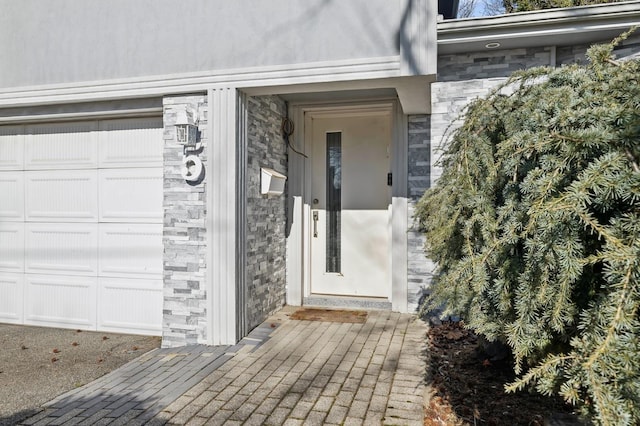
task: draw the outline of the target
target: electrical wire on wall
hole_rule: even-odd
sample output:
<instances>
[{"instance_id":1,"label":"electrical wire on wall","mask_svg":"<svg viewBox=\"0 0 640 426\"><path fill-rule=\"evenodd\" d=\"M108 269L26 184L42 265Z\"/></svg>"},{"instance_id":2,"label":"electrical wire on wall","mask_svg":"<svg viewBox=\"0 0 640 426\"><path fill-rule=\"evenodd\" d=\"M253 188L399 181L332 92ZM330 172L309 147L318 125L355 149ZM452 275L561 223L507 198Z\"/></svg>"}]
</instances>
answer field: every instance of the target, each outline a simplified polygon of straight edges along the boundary
<instances>
[{"instance_id":1,"label":"electrical wire on wall","mask_svg":"<svg viewBox=\"0 0 640 426\"><path fill-rule=\"evenodd\" d=\"M297 154L301 155L305 158L308 158L308 156L301 152L295 149L290 142L290 138L293 134L295 129L293 121L289 119L288 112L288 102L285 102L286 116L282 121L281 129L284 139L291 150Z\"/></svg>"}]
</instances>

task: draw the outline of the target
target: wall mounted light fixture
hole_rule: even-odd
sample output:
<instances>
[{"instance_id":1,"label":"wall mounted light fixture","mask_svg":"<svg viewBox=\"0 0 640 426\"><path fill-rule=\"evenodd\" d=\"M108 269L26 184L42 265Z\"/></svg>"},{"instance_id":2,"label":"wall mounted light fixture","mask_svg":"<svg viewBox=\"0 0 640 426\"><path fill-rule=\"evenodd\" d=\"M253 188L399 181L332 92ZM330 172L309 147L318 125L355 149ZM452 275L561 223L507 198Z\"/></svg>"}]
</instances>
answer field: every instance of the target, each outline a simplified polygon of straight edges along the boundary
<instances>
[{"instance_id":1,"label":"wall mounted light fixture","mask_svg":"<svg viewBox=\"0 0 640 426\"><path fill-rule=\"evenodd\" d=\"M204 167L202 162L198 155L201 148L201 142L198 141L198 111L193 109L186 105L179 107L176 113L176 120L175 125L177 142L183 145L183 158L181 174L184 179L189 182L197 182L201 180L204 172Z\"/></svg>"},{"instance_id":2,"label":"wall mounted light fixture","mask_svg":"<svg viewBox=\"0 0 640 426\"><path fill-rule=\"evenodd\" d=\"M184 145L189 148L195 148L197 143L197 112L185 106L177 111L175 125L177 142Z\"/></svg>"}]
</instances>

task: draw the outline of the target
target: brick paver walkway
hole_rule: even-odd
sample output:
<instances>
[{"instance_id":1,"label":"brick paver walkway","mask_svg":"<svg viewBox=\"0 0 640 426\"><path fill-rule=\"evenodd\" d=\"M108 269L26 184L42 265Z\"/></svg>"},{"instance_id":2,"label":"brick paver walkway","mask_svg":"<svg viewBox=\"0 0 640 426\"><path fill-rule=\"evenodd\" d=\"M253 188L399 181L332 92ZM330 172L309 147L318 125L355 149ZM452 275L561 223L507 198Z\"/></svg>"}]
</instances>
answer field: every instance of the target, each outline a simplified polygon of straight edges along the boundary
<instances>
[{"instance_id":1,"label":"brick paver walkway","mask_svg":"<svg viewBox=\"0 0 640 426\"><path fill-rule=\"evenodd\" d=\"M240 344L231 348L191 347L179 351L166 349L156 351L89 385L55 400L50 407L23 424L107 424L246 425L399 424L422 425L425 388L423 382L425 364L421 355L425 341L426 326L413 316L385 311L371 311L365 324L288 320L287 315L293 309L287 308L267 321Z\"/></svg>"}]
</instances>

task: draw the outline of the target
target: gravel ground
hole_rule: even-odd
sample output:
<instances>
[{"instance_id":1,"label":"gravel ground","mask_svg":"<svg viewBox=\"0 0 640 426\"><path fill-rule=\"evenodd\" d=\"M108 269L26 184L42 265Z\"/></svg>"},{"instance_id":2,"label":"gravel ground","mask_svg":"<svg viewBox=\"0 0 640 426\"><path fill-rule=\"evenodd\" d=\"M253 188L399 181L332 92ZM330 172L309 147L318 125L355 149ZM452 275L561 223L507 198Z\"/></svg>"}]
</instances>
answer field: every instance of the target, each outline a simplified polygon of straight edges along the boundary
<instances>
[{"instance_id":1,"label":"gravel ground","mask_svg":"<svg viewBox=\"0 0 640 426\"><path fill-rule=\"evenodd\" d=\"M161 338L155 337L102 333L74 330L0 324L0 425L13 424L25 417L39 411L41 405L61 394L90 382L150 350L159 347Z\"/></svg>"}]
</instances>

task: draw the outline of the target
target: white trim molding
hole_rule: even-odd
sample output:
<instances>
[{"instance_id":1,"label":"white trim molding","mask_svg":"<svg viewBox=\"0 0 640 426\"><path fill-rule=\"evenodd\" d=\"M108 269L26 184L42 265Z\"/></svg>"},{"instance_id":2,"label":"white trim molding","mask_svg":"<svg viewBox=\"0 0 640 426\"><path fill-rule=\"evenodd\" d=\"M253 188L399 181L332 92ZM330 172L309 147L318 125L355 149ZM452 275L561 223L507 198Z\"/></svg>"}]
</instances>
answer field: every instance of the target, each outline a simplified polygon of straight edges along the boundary
<instances>
[{"instance_id":1,"label":"white trim molding","mask_svg":"<svg viewBox=\"0 0 640 426\"><path fill-rule=\"evenodd\" d=\"M233 87L242 89L254 87L361 80L399 77L400 62L398 56L322 62L312 63L219 70L204 72L151 76L136 78L118 79L67 84L12 88L0 90L0 107L7 107L107 100L196 92L202 92L211 87Z\"/></svg>"},{"instance_id":2,"label":"white trim molding","mask_svg":"<svg viewBox=\"0 0 640 426\"><path fill-rule=\"evenodd\" d=\"M49 114L29 115L20 115L0 117L0 125L5 123L40 122L68 121L79 120L85 120L93 118L104 119L128 117L157 117L162 115L162 107L156 107L152 108L130 109L87 112L62 113L58 114L54 113Z\"/></svg>"},{"instance_id":3,"label":"white trim molding","mask_svg":"<svg viewBox=\"0 0 640 426\"><path fill-rule=\"evenodd\" d=\"M431 82L435 81L435 62L414 49L420 63L411 75L401 75L401 62L399 56L263 67L258 67L172 75L157 76L66 84L15 88L0 90L0 108L10 108L47 105L121 100L189 93L205 92L211 88L235 87L250 96L298 93L303 93L390 88L396 90L404 111L410 114L428 113L430 108L429 87ZM426 42L432 39L419 32L420 37ZM426 75L415 74L425 70L432 73Z\"/></svg>"},{"instance_id":4,"label":"white trim molding","mask_svg":"<svg viewBox=\"0 0 640 426\"><path fill-rule=\"evenodd\" d=\"M392 146L392 163L391 168L393 180L392 185L392 205L391 228L392 242L391 265L392 295L391 299L393 311L407 313L408 309L408 224L408 190L407 186L408 176L408 118L397 104L394 107L394 140Z\"/></svg>"},{"instance_id":5,"label":"white trim molding","mask_svg":"<svg viewBox=\"0 0 640 426\"><path fill-rule=\"evenodd\" d=\"M237 120L238 90L232 86L208 90L208 129L211 133L209 145L209 154L207 172L207 233L209 252L209 261L207 267L208 332L207 339L210 345L227 345L234 344L238 341L237 328L236 296L238 275L237 242L237 195L236 191L237 179Z\"/></svg>"}]
</instances>

